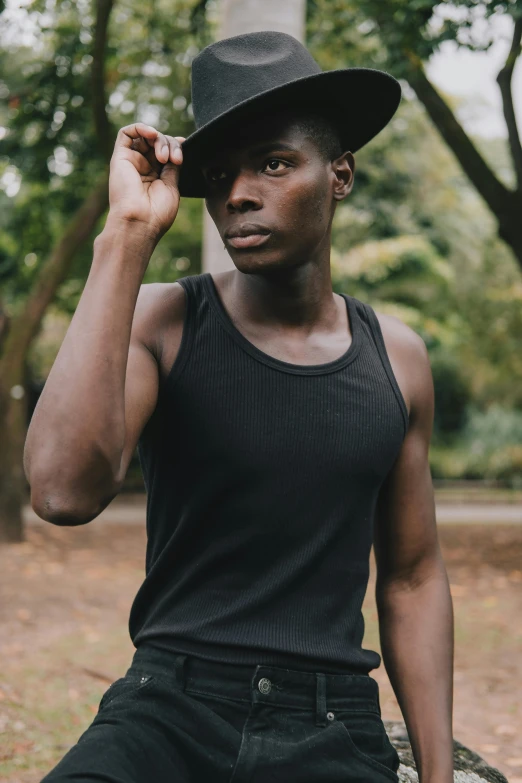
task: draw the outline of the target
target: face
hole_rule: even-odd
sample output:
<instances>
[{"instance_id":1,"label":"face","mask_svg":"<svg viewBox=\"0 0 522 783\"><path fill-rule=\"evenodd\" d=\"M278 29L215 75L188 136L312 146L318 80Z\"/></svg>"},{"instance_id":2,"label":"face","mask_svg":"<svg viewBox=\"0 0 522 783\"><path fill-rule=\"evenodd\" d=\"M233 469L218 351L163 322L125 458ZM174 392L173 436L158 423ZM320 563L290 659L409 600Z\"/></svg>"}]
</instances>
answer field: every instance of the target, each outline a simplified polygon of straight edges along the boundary
<instances>
[{"instance_id":1,"label":"face","mask_svg":"<svg viewBox=\"0 0 522 783\"><path fill-rule=\"evenodd\" d=\"M325 161L312 140L304 136L296 124L296 120L283 112L264 120L242 125L240 139L236 133L227 138L226 144L213 153L202 167L207 184L206 206L236 267L247 274L303 265L326 252L329 261L330 231L336 204L350 192L353 182L354 161L352 153L346 152L334 161ZM239 227L250 233L250 237L233 237L227 233Z\"/></svg>"}]
</instances>

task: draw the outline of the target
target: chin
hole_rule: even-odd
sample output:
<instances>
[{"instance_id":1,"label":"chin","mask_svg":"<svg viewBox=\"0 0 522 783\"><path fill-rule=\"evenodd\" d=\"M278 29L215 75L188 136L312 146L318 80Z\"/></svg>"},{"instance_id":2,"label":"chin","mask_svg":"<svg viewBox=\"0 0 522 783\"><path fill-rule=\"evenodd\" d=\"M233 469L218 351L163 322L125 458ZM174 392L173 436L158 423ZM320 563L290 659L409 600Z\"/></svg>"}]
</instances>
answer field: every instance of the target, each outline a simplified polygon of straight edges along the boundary
<instances>
[{"instance_id":1,"label":"chin","mask_svg":"<svg viewBox=\"0 0 522 783\"><path fill-rule=\"evenodd\" d=\"M275 257L271 257L267 254L253 252L249 253L243 252L235 255L229 254L236 268L243 274L260 274L267 275L280 273L294 268L300 264L291 261L287 258Z\"/></svg>"}]
</instances>

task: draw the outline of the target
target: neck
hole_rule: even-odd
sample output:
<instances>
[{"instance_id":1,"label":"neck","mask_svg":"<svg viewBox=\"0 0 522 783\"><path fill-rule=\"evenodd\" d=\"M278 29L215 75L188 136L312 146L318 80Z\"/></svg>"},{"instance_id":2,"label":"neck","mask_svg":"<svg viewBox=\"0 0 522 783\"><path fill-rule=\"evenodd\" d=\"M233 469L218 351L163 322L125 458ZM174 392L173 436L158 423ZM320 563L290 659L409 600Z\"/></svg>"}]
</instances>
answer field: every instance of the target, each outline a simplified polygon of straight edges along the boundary
<instances>
[{"instance_id":1,"label":"neck","mask_svg":"<svg viewBox=\"0 0 522 783\"><path fill-rule=\"evenodd\" d=\"M328 254L323 254L321 258L311 260L304 264L278 269L272 269L269 273L257 272L246 274L236 269L230 277L229 300L238 320L259 326L309 332L314 329L325 329L334 328L339 319L339 309L332 289L329 247Z\"/></svg>"}]
</instances>

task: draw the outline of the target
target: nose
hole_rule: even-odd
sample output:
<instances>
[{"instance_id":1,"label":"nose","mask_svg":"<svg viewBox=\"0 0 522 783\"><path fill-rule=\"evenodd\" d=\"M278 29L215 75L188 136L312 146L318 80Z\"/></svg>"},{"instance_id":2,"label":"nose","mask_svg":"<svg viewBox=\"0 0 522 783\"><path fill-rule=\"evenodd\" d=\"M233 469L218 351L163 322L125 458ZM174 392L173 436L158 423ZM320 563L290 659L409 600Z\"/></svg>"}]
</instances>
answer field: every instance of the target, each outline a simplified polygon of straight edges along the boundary
<instances>
[{"instance_id":1,"label":"nose","mask_svg":"<svg viewBox=\"0 0 522 783\"><path fill-rule=\"evenodd\" d=\"M235 177L231 185L226 204L228 212L233 212L237 211L242 212L254 209L260 209L262 205L262 201L254 181L254 177L247 172L243 171L239 171Z\"/></svg>"}]
</instances>

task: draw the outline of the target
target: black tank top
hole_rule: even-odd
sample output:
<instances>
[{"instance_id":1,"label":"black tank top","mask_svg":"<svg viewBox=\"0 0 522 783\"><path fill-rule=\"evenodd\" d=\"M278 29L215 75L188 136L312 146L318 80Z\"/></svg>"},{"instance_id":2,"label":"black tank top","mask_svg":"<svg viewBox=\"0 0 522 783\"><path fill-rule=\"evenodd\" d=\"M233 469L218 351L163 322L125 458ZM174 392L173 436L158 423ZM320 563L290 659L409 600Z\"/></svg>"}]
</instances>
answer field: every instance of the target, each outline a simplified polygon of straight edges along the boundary
<instances>
[{"instance_id":1,"label":"black tank top","mask_svg":"<svg viewBox=\"0 0 522 783\"><path fill-rule=\"evenodd\" d=\"M161 382L156 409L139 437L138 452L147 491L147 527L146 576L134 600L129 617L129 632L135 647L145 643L171 651L223 662L272 665L337 673L353 671L367 673L381 664L380 654L363 648L364 620L361 609L368 582L374 511L378 490L396 460L408 426L408 411L390 365L378 319L370 306L344 293L353 339L347 351L337 359L318 365L295 365L272 357L251 344L237 329L225 309L210 273L179 279L186 293L186 311L179 353L166 380Z\"/></svg>"}]
</instances>

